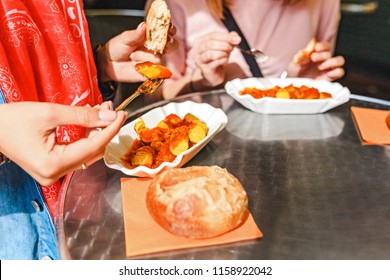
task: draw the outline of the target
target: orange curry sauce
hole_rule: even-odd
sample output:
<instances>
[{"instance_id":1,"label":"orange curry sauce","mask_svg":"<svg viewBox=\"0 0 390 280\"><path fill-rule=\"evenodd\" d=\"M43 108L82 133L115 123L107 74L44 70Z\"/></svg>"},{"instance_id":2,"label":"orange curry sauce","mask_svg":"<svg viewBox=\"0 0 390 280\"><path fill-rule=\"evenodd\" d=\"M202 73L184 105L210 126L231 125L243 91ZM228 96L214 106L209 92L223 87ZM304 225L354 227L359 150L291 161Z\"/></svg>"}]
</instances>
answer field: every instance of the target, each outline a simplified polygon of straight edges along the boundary
<instances>
[{"instance_id":1,"label":"orange curry sauce","mask_svg":"<svg viewBox=\"0 0 390 280\"><path fill-rule=\"evenodd\" d=\"M140 166L145 166L151 168L156 168L164 162L171 162L181 153L187 150L207 136L208 129L207 125L192 114L188 114L182 119L175 114L170 114L160 121L156 127L150 129L146 127L142 119L135 124L134 128L140 138L135 139L133 143L129 149L121 159L123 165L127 168L131 169Z\"/></svg>"},{"instance_id":2,"label":"orange curry sauce","mask_svg":"<svg viewBox=\"0 0 390 280\"><path fill-rule=\"evenodd\" d=\"M252 96L257 99L265 97L279 98L286 99L319 99L330 98L333 96L329 93L325 92L321 92L316 88L304 86L296 87L291 84L291 85L284 87L275 86L269 89L260 89L253 87L247 87L240 91L240 95L248 94Z\"/></svg>"}]
</instances>

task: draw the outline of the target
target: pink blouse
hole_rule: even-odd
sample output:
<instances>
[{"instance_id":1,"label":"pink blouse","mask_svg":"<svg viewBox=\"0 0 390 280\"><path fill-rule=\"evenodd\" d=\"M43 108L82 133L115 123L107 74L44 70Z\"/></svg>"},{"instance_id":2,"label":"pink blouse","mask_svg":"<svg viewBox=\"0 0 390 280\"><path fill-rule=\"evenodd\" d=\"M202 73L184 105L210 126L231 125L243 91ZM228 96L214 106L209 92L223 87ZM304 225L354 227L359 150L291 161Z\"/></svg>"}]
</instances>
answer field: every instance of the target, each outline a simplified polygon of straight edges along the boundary
<instances>
[{"instance_id":1,"label":"pink blouse","mask_svg":"<svg viewBox=\"0 0 390 280\"><path fill-rule=\"evenodd\" d=\"M270 58L267 62L259 64L264 77L279 77L291 61L294 54L299 50L305 47L312 37L316 37L317 41L327 41L331 43L334 50L340 17L340 0L304 0L294 5L283 5L281 0L234 0L231 9L232 14L244 35L249 45L266 53ZM227 30L221 21L211 16L205 0L166 0L172 15L172 21L177 29L176 37L180 44L179 49L165 56L165 64L173 73L173 79L180 77L195 70L195 65L188 53L196 39L210 32L216 31L227 32ZM237 64L242 70L234 72L240 77L240 72L247 77L252 76L248 66L240 51L234 48L229 59L229 64Z\"/></svg>"}]
</instances>

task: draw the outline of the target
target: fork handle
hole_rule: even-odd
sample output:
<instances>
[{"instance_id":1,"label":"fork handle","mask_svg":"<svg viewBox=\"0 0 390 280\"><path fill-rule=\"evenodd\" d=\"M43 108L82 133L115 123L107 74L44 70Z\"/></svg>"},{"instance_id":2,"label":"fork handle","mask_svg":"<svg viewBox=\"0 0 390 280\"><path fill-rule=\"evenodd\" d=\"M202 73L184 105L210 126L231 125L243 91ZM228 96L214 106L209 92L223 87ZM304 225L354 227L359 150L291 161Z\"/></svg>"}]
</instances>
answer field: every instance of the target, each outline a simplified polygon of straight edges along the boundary
<instances>
[{"instance_id":1,"label":"fork handle","mask_svg":"<svg viewBox=\"0 0 390 280\"><path fill-rule=\"evenodd\" d=\"M124 110L128 104L132 102L132 101L142 93L150 95L151 94L153 94L162 83L164 79L162 78L158 78L156 79L148 79L141 84L134 93L122 102L115 110L116 112L120 110Z\"/></svg>"},{"instance_id":2,"label":"fork handle","mask_svg":"<svg viewBox=\"0 0 390 280\"><path fill-rule=\"evenodd\" d=\"M142 93L138 90L135 92L121 103L115 110L117 112L121 110L124 110L129 103L130 103Z\"/></svg>"}]
</instances>

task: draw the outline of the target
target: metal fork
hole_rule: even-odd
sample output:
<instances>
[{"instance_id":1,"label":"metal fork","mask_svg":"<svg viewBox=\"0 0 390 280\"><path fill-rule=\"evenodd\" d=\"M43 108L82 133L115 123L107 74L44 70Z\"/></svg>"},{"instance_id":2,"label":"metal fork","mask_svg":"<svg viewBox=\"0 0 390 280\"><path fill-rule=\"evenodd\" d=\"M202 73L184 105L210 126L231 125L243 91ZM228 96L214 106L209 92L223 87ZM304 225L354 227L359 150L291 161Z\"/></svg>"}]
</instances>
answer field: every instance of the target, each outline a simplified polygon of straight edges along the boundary
<instances>
[{"instance_id":1,"label":"metal fork","mask_svg":"<svg viewBox=\"0 0 390 280\"><path fill-rule=\"evenodd\" d=\"M147 94L149 95L154 93L159 87L162 83L164 79L160 78L156 78L158 79L148 79L141 84L134 93L124 100L115 110L116 111L123 110L136 98L143 93L143 94Z\"/></svg>"},{"instance_id":2,"label":"metal fork","mask_svg":"<svg viewBox=\"0 0 390 280\"><path fill-rule=\"evenodd\" d=\"M269 59L268 55L267 55L261 51L256 49L252 48L249 50L242 49L242 48L236 45L235 47L240 50L240 51L248 54L254 57L257 61L261 63L265 62Z\"/></svg>"}]
</instances>

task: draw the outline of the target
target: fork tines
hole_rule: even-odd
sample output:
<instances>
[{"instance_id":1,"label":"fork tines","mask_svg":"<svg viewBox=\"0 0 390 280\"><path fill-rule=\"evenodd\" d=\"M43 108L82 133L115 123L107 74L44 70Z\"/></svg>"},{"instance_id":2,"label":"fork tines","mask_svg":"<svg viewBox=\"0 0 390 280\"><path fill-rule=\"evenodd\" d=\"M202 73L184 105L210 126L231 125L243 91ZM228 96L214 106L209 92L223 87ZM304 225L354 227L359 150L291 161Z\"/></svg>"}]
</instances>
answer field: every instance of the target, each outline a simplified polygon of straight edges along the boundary
<instances>
[{"instance_id":1,"label":"fork tines","mask_svg":"<svg viewBox=\"0 0 390 280\"><path fill-rule=\"evenodd\" d=\"M163 82L163 78L158 78L156 79L148 79L141 84L134 93L124 100L115 110L115 111L124 110L128 104L129 104L137 97L141 94L153 94Z\"/></svg>"},{"instance_id":2,"label":"fork tines","mask_svg":"<svg viewBox=\"0 0 390 280\"><path fill-rule=\"evenodd\" d=\"M148 79L138 87L137 92L140 91L141 93L148 94L153 94L162 83L163 81L163 79L159 78L155 79Z\"/></svg>"}]
</instances>

